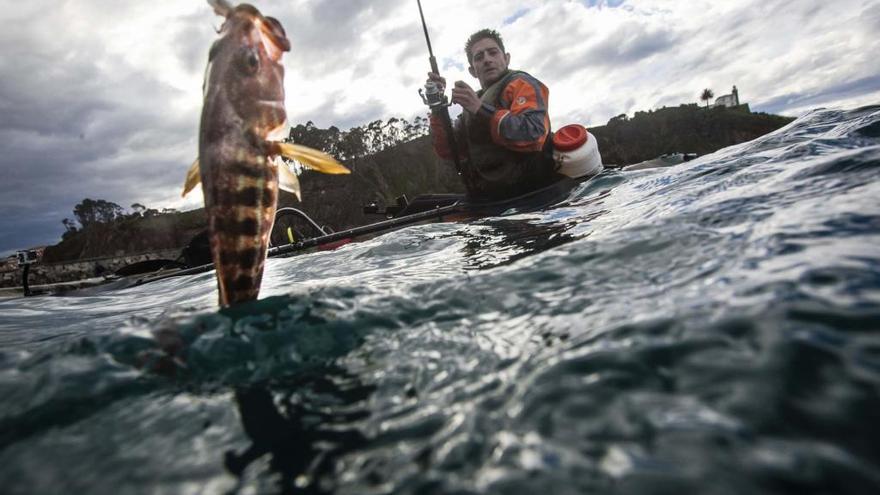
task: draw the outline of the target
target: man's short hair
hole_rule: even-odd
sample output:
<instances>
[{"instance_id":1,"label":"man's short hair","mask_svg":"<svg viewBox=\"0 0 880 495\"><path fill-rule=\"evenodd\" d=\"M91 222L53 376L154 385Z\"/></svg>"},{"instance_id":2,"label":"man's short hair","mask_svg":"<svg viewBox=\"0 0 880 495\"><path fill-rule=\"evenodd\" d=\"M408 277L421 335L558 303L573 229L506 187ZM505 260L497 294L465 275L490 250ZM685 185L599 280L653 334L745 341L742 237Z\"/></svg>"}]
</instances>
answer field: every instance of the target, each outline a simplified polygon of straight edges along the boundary
<instances>
[{"instance_id":1,"label":"man's short hair","mask_svg":"<svg viewBox=\"0 0 880 495\"><path fill-rule=\"evenodd\" d=\"M478 31L472 34L468 39L465 46L465 50L469 65L472 65L473 57L471 53L471 49L475 43L483 39L492 39L497 43L502 52L506 53L501 36L496 30L486 28Z\"/></svg>"}]
</instances>

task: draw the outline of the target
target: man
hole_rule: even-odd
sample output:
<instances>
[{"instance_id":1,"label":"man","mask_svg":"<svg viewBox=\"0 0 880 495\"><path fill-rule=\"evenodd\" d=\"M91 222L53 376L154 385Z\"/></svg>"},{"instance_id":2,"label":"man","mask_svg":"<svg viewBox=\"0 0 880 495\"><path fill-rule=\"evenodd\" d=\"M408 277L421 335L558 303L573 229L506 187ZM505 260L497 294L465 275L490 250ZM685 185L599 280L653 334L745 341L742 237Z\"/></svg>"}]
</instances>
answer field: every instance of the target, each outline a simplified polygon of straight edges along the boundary
<instances>
[{"instance_id":1,"label":"man","mask_svg":"<svg viewBox=\"0 0 880 495\"><path fill-rule=\"evenodd\" d=\"M465 47L470 74L479 80L481 88L478 92L462 81L456 81L452 93L452 102L462 106L463 111L455 125L454 133L460 157L462 179L470 199L477 201L491 201L512 198L544 187L562 178L555 172L548 112L548 88L526 72L509 70L510 54L505 52L502 39L495 30L483 29L470 36ZM443 124L438 115L431 114L431 127L435 151L442 159L449 160L453 158ZM445 88L446 80L432 71L427 79Z\"/></svg>"}]
</instances>

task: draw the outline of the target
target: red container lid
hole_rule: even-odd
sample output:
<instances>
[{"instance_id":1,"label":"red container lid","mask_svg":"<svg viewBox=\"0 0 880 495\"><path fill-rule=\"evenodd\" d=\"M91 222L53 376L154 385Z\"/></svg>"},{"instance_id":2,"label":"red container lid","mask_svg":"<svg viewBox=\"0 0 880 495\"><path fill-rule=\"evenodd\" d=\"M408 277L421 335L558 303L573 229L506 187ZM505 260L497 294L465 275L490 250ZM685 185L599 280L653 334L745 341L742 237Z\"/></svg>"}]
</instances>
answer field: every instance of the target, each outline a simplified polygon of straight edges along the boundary
<instances>
[{"instance_id":1,"label":"red container lid","mask_svg":"<svg viewBox=\"0 0 880 495\"><path fill-rule=\"evenodd\" d=\"M565 152L575 150L584 144L587 140L587 132L586 128L578 124L570 124L561 128L554 133L553 142L555 150Z\"/></svg>"}]
</instances>

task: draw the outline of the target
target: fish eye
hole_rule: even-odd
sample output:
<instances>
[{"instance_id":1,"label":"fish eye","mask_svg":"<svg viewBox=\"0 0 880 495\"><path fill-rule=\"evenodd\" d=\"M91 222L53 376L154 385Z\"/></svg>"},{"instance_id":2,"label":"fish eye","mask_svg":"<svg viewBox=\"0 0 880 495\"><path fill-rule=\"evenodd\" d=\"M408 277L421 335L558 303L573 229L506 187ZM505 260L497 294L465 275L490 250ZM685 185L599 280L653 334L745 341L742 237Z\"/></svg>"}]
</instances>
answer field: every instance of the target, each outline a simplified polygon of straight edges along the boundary
<instances>
[{"instance_id":1,"label":"fish eye","mask_svg":"<svg viewBox=\"0 0 880 495\"><path fill-rule=\"evenodd\" d=\"M244 49L241 58L241 68L245 73L250 74L255 74L259 68L260 62L256 52L250 49Z\"/></svg>"}]
</instances>

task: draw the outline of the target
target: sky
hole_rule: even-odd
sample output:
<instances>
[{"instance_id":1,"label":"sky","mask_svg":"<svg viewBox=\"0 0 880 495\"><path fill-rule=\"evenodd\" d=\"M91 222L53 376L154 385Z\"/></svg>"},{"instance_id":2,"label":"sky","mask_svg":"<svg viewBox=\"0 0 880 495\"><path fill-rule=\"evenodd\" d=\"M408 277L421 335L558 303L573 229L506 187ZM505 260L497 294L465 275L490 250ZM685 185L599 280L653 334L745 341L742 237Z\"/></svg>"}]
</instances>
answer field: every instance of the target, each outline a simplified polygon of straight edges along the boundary
<instances>
[{"instance_id":1,"label":"sky","mask_svg":"<svg viewBox=\"0 0 880 495\"><path fill-rule=\"evenodd\" d=\"M197 154L197 134L202 101L201 86L209 48L222 21L204 0L119 1L115 0L0 0L0 171L0 256L22 248L58 243L74 206L85 198L104 199L128 208L136 202L151 208L193 209L202 205L199 190L182 200L179 195L186 171ZM501 32L513 67L530 72L550 88L550 116L555 129L572 122L597 127L615 115L697 102L704 87L721 96L737 85L741 99L755 111L797 116L819 107L851 108L880 102L880 0L686 0L422 0L423 7L441 73L450 81L463 80L476 88L479 84L468 74L462 46L470 33L488 26ZM276 17L285 28L293 48L284 58L287 113L291 125L313 121L317 126L345 129L379 119L427 115L417 92L430 68L416 0L253 0L262 13Z\"/></svg>"}]
</instances>

